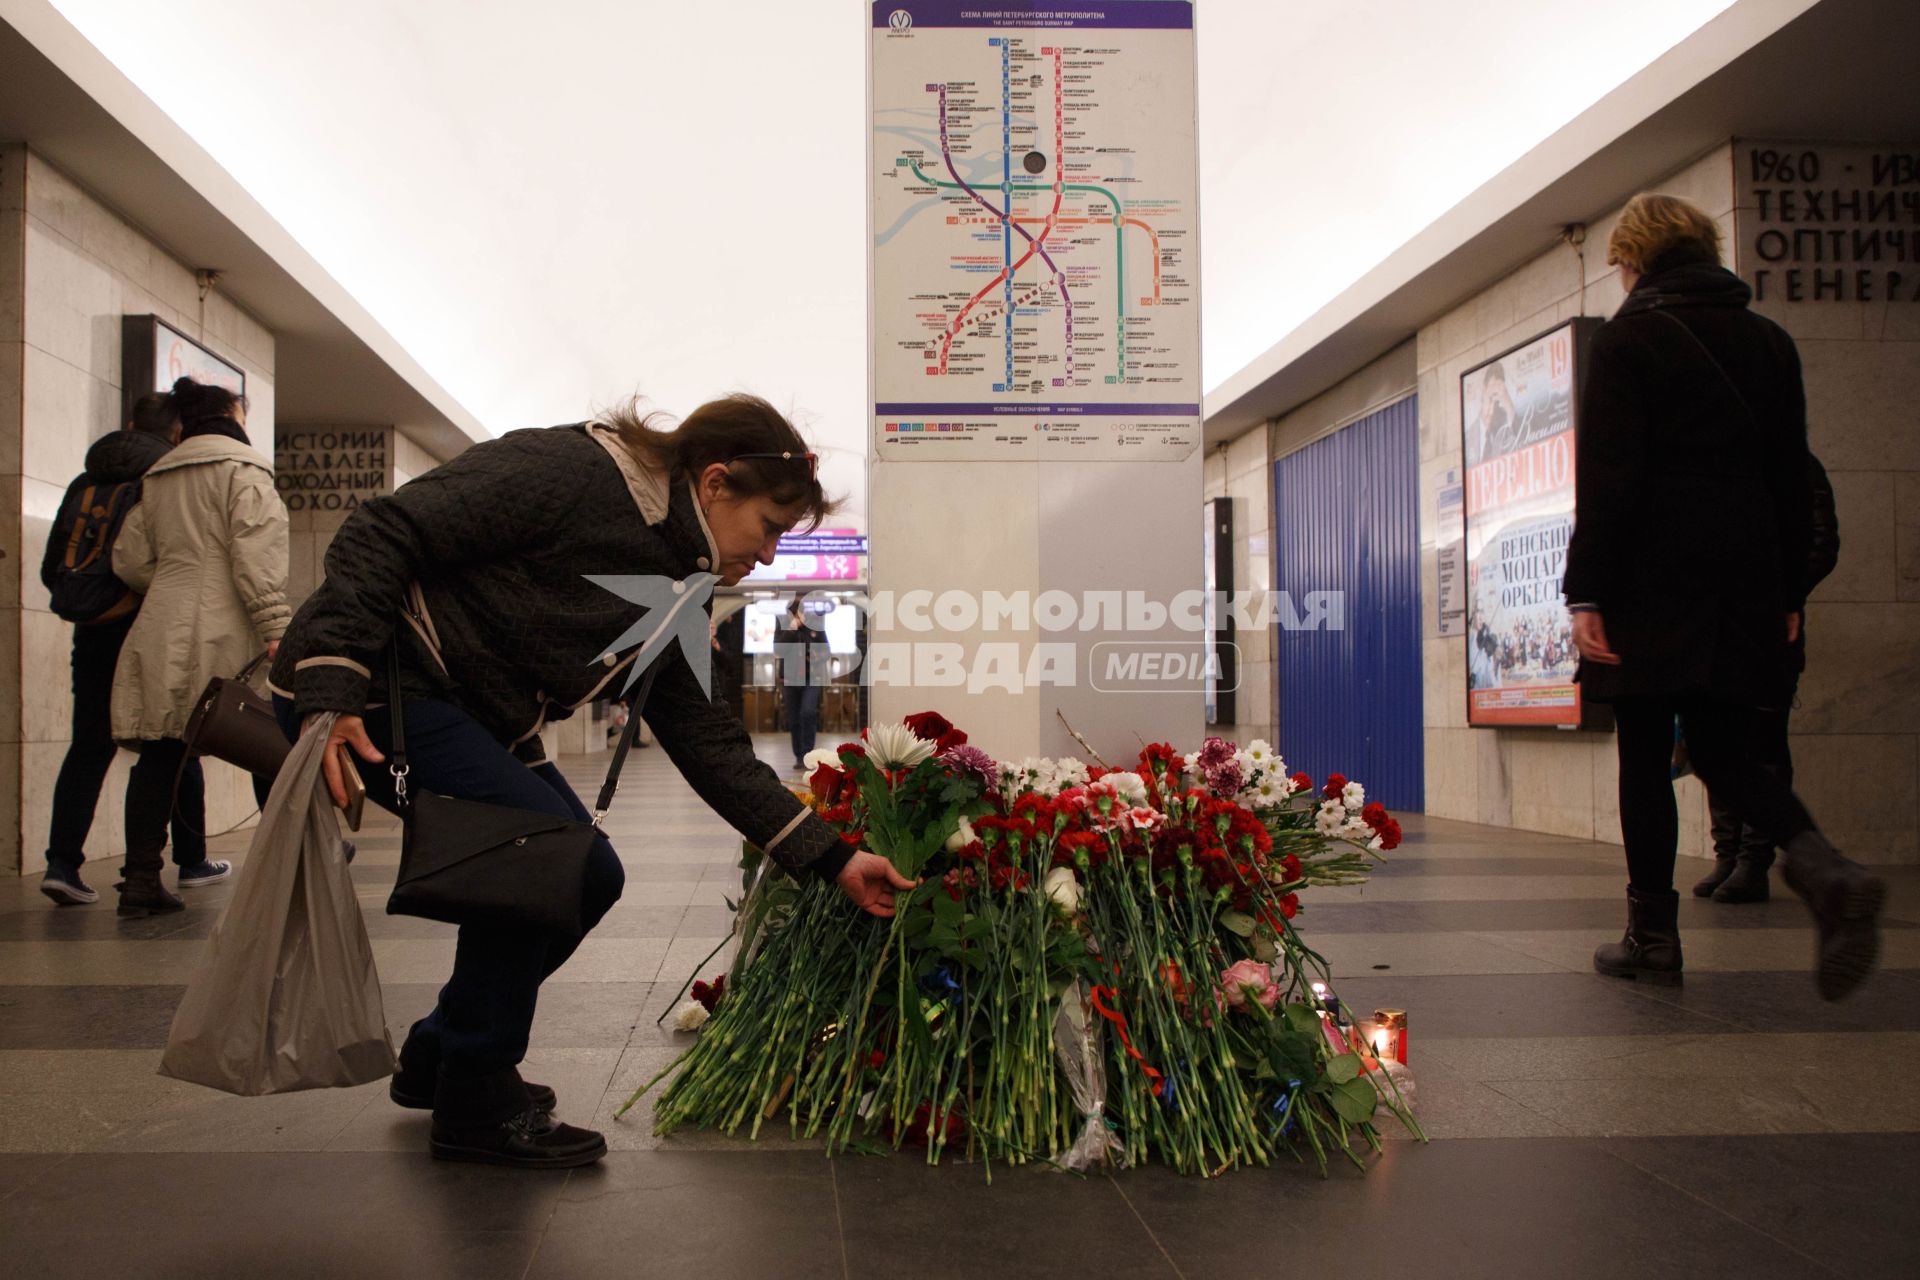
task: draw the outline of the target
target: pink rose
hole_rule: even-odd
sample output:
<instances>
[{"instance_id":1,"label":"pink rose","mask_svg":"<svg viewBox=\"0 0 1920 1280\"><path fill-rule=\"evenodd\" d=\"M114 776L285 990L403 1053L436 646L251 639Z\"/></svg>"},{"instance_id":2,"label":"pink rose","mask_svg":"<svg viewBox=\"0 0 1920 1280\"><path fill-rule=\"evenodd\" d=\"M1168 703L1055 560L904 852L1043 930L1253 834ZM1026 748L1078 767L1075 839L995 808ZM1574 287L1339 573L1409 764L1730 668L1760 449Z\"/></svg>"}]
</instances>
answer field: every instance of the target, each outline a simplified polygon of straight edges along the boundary
<instances>
[{"instance_id":1,"label":"pink rose","mask_svg":"<svg viewBox=\"0 0 1920 1280\"><path fill-rule=\"evenodd\" d=\"M1265 1009L1271 1010L1278 1004L1281 994L1280 988L1273 983L1269 966L1255 959L1244 959L1235 963L1222 973L1220 979L1221 992L1230 1008L1240 1011L1247 1011L1249 994Z\"/></svg>"}]
</instances>

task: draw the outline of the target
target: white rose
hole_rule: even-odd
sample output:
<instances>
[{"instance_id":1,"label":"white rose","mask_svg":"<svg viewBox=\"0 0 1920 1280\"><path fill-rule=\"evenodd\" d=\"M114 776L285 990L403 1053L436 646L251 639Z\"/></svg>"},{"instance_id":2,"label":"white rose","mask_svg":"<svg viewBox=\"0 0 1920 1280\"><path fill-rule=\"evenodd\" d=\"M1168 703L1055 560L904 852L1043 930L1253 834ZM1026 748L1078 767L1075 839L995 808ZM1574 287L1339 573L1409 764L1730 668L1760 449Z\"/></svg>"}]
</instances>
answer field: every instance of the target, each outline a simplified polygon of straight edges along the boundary
<instances>
[{"instance_id":1,"label":"white rose","mask_svg":"<svg viewBox=\"0 0 1920 1280\"><path fill-rule=\"evenodd\" d=\"M810 775L823 765L838 769L842 768L837 749L819 748L807 753L803 760L806 772Z\"/></svg>"},{"instance_id":2,"label":"white rose","mask_svg":"<svg viewBox=\"0 0 1920 1280\"><path fill-rule=\"evenodd\" d=\"M1070 916L1078 912L1082 896L1082 888L1073 870L1064 866L1051 869L1045 880L1045 891L1051 900Z\"/></svg>"},{"instance_id":3,"label":"white rose","mask_svg":"<svg viewBox=\"0 0 1920 1280\"><path fill-rule=\"evenodd\" d=\"M1341 793L1341 800L1346 808L1356 810L1363 808L1365 803L1365 790L1362 784L1358 782L1349 782Z\"/></svg>"},{"instance_id":4,"label":"white rose","mask_svg":"<svg viewBox=\"0 0 1920 1280\"><path fill-rule=\"evenodd\" d=\"M945 843L944 848L947 852L957 852L975 840L976 834L968 818L964 815L959 818L959 825L953 835L949 837Z\"/></svg>"},{"instance_id":5,"label":"white rose","mask_svg":"<svg viewBox=\"0 0 1920 1280\"><path fill-rule=\"evenodd\" d=\"M677 1031L696 1032L707 1022L710 1016L706 1008L697 1001L689 1000L676 1007L671 1018Z\"/></svg>"}]
</instances>

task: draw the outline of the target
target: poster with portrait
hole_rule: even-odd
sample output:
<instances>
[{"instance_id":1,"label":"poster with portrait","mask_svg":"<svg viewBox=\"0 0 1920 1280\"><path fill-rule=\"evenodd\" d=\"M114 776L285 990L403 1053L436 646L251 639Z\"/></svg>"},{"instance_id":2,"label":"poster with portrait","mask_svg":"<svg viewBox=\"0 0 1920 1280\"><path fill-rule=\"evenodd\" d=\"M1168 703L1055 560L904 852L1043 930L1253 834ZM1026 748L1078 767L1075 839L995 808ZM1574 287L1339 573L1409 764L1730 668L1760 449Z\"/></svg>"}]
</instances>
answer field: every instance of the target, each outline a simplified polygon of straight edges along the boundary
<instances>
[{"instance_id":1,"label":"poster with portrait","mask_svg":"<svg viewBox=\"0 0 1920 1280\"><path fill-rule=\"evenodd\" d=\"M1461 386L1464 463L1469 725L1581 727L1585 710L1574 676L1578 659L1560 586L1575 514L1575 449L1579 367L1585 343L1598 321L1572 320L1462 374Z\"/></svg>"}]
</instances>

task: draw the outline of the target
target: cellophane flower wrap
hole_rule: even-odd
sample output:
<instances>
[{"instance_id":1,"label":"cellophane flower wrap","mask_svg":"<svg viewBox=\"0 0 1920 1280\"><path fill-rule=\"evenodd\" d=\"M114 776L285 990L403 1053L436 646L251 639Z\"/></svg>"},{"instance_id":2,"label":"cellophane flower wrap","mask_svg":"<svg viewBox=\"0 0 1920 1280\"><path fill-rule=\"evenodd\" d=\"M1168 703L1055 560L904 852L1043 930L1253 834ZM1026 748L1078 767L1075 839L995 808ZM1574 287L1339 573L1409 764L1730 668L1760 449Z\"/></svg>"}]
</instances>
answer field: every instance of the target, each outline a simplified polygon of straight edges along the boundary
<instances>
[{"instance_id":1,"label":"cellophane flower wrap","mask_svg":"<svg viewBox=\"0 0 1920 1280\"><path fill-rule=\"evenodd\" d=\"M997 764L943 717L928 711L815 758L806 799L847 844L885 856L918 887L899 893L892 920L862 914L831 884L790 879L749 848L736 920L736 959L700 1038L674 1063L654 1117L661 1134L688 1125L753 1136L775 1121L836 1151L923 1145L930 1163L956 1152L993 1165L1045 1162L1072 1169L1157 1160L1185 1173L1208 1175L1289 1155L1318 1162L1378 1145L1376 1105L1383 1105L1418 1135L1418 1127L1377 1064L1328 1034L1310 987L1327 969L1293 924L1304 889L1363 881L1370 858L1399 843L1398 825L1347 779L1291 777L1269 746L1210 739L1189 756L1155 743L1123 770L1052 758Z\"/></svg>"}]
</instances>

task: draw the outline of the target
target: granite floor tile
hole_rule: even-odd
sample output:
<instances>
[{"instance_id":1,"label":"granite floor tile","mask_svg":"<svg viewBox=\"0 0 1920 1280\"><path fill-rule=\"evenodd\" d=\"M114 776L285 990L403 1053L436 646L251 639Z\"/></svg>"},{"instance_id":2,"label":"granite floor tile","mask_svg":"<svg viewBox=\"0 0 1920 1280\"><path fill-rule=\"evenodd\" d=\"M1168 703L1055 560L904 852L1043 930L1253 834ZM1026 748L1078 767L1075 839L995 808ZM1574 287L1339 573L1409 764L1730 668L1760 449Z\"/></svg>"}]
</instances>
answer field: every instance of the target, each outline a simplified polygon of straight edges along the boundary
<instances>
[{"instance_id":1,"label":"granite floor tile","mask_svg":"<svg viewBox=\"0 0 1920 1280\"><path fill-rule=\"evenodd\" d=\"M1914 1185L1920 1184L1920 1149L1908 1138L1848 1133L1816 1139L1718 1136L1620 1139L1603 1142L1601 1149L1702 1201L1714 1209L1851 1277L1894 1277L1920 1275L1920 1235L1911 1230Z\"/></svg>"},{"instance_id":2,"label":"granite floor tile","mask_svg":"<svg viewBox=\"0 0 1920 1280\"><path fill-rule=\"evenodd\" d=\"M1570 1139L1532 1138L1389 1145L1364 1176L1342 1162L1324 1180L1311 1168L1288 1166L1205 1181L1174 1176L1161 1169L1138 1170L1115 1182L1186 1277L1227 1277L1247 1274L1247 1232L1223 1224L1296 1223L1317 1252L1325 1250L1358 1272L1472 1280L1506 1276L1614 1280L1622 1276L1766 1275L1770 1278L1832 1275L1801 1254L1723 1215L1703 1223L1699 1201L1586 1143Z\"/></svg>"},{"instance_id":3,"label":"granite floor tile","mask_svg":"<svg viewBox=\"0 0 1920 1280\"><path fill-rule=\"evenodd\" d=\"M1682 935L1686 973L1763 970L1780 971L1803 966L1811 974L1815 953L1815 933L1808 923L1797 928L1695 930ZM1485 931L1473 936L1569 970L1591 969L1592 951L1602 942L1619 938L1620 926L1604 931ZM1920 969L1920 929L1883 929L1880 965L1883 969ZM1874 977L1851 998L1872 998Z\"/></svg>"},{"instance_id":4,"label":"granite floor tile","mask_svg":"<svg viewBox=\"0 0 1920 1280\"><path fill-rule=\"evenodd\" d=\"M1489 1039L1428 1038L1418 1043L1418 1063L1440 1063L1473 1079L1491 1082L1530 1080L1577 1081L1616 1080L1637 1082L1644 1086L1684 1079L1822 1080L1861 1074L1863 1065L1907 1061L1920 1049L1920 1032L1871 1033L1508 1037Z\"/></svg>"},{"instance_id":5,"label":"granite floor tile","mask_svg":"<svg viewBox=\"0 0 1920 1280\"><path fill-rule=\"evenodd\" d=\"M1682 985L1668 987L1595 978L1625 988L1637 1000L1671 1006L1746 1031L1785 1032L1825 1032L1920 1031L1920 970L1882 970L1856 996L1835 1003L1820 999L1809 971L1688 972Z\"/></svg>"},{"instance_id":6,"label":"granite floor tile","mask_svg":"<svg viewBox=\"0 0 1920 1280\"><path fill-rule=\"evenodd\" d=\"M532 1258L564 1184L564 1178L432 1161L423 1155L303 1153L168 1154L86 1154L47 1164L0 1205L0 1233L8 1242L9 1265L32 1276L277 1276L478 1277L521 1273ZM103 1206L111 1206L110 1222L100 1223Z\"/></svg>"},{"instance_id":7,"label":"granite floor tile","mask_svg":"<svg viewBox=\"0 0 1920 1280\"><path fill-rule=\"evenodd\" d=\"M1342 976L1334 990L1355 1016L1365 1018L1378 1008L1408 1011L1410 1040L1416 1051L1428 1038L1731 1033L1742 1029L1706 1008L1642 999L1632 984L1619 983L1596 974L1559 972L1520 974L1418 975L1396 972ZM1916 1028L1920 1030L1920 1009L1915 1009Z\"/></svg>"},{"instance_id":8,"label":"granite floor tile","mask_svg":"<svg viewBox=\"0 0 1920 1280\"><path fill-rule=\"evenodd\" d=\"M75 1050L156 1048L163 1045L185 987L177 985L96 985L88 986L0 986L0 1050L27 1049Z\"/></svg>"},{"instance_id":9,"label":"granite floor tile","mask_svg":"<svg viewBox=\"0 0 1920 1280\"><path fill-rule=\"evenodd\" d=\"M954 1161L930 1168L919 1153L904 1151L884 1156L844 1157L834 1160L846 1238L848 1274L858 1278L909 1275L929 1277L1047 1277L1065 1275L1171 1277L1179 1274L1108 1177L1067 1175L1044 1168L1000 1168L989 1185L984 1167Z\"/></svg>"},{"instance_id":10,"label":"granite floor tile","mask_svg":"<svg viewBox=\"0 0 1920 1280\"><path fill-rule=\"evenodd\" d=\"M632 1151L611 1153L605 1160L568 1178L554 1206L544 1239L525 1275L531 1278L646 1274L679 1277L843 1277L846 1273L840 1242L833 1169L816 1153Z\"/></svg>"},{"instance_id":11,"label":"granite floor tile","mask_svg":"<svg viewBox=\"0 0 1920 1280\"><path fill-rule=\"evenodd\" d=\"M1316 935L1308 931L1305 936L1308 944L1323 956L1334 979L1385 971L1408 975L1545 973L1560 970L1561 966L1485 939L1463 934L1432 932Z\"/></svg>"}]
</instances>

